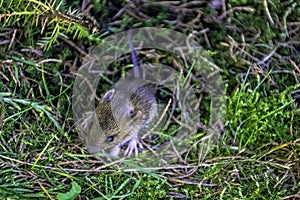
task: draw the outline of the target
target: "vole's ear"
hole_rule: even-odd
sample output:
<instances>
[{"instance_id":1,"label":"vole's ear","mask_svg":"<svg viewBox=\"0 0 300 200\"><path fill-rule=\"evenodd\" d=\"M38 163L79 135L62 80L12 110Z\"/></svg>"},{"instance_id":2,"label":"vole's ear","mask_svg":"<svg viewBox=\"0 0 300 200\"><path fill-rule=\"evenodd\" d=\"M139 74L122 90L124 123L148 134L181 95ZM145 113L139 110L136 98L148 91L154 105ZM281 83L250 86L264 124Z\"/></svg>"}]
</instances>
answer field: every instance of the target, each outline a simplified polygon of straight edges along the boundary
<instances>
[{"instance_id":1,"label":"vole's ear","mask_svg":"<svg viewBox=\"0 0 300 200\"><path fill-rule=\"evenodd\" d=\"M108 101L107 102L111 101L115 93L115 89L112 89L108 91L102 96L102 100L104 101Z\"/></svg>"}]
</instances>

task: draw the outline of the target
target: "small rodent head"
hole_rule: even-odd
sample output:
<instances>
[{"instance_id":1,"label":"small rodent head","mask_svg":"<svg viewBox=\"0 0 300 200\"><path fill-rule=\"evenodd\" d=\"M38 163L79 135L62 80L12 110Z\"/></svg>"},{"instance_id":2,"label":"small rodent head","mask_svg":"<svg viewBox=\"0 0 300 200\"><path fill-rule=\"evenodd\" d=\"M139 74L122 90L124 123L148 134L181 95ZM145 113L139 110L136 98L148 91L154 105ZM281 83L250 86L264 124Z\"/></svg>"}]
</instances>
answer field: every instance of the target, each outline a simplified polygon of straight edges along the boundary
<instances>
[{"instance_id":1,"label":"small rodent head","mask_svg":"<svg viewBox=\"0 0 300 200\"><path fill-rule=\"evenodd\" d=\"M137 133L140 128L140 120L141 112L135 109L133 104L130 99L130 94L127 94L127 92L122 90L111 89L104 94L101 99L95 111L96 116L98 120L99 125L102 131L98 130L96 132L92 130L87 139L87 143L88 149L90 153L94 153L100 150L107 149L115 146L119 144L119 142L125 142L129 139L131 135Z\"/></svg>"}]
</instances>

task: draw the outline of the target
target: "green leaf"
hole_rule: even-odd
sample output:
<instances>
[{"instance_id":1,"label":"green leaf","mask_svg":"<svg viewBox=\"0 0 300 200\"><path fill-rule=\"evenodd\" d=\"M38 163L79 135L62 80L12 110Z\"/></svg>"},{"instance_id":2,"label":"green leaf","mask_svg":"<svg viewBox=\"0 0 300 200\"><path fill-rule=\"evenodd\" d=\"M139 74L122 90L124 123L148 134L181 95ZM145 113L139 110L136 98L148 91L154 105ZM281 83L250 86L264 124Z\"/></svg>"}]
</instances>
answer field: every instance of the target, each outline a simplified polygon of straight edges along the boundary
<instances>
[{"instance_id":1,"label":"green leaf","mask_svg":"<svg viewBox=\"0 0 300 200\"><path fill-rule=\"evenodd\" d=\"M81 191L81 187L75 182L73 182L72 185L72 187L70 191L66 193L60 193L57 195L57 199L60 200L73 200L79 195Z\"/></svg>"}]
</instances>

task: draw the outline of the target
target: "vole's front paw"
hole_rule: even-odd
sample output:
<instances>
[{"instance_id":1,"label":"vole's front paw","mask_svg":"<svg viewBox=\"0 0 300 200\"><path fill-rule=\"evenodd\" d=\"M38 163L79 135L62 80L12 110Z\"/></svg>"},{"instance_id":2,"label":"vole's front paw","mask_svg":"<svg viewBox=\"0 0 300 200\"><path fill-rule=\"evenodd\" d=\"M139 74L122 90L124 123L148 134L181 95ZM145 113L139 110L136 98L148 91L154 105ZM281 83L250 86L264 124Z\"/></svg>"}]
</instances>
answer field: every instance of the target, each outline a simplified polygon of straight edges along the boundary
<instances>
[{"instance_id":1,"label":"vole's front paw","mask_svg":"<svg viewBox=\"0 0 300 200\"><path fill-rule=\"evenodd\" d=\"M134 137L132 138L131 138L129 142L126 150L124 154L125 156L130 157L133 152L134 152L136 158L138 154L138 148L143 148L143 147L138 138L139 137Z\"/></svg>"}]
</instances>

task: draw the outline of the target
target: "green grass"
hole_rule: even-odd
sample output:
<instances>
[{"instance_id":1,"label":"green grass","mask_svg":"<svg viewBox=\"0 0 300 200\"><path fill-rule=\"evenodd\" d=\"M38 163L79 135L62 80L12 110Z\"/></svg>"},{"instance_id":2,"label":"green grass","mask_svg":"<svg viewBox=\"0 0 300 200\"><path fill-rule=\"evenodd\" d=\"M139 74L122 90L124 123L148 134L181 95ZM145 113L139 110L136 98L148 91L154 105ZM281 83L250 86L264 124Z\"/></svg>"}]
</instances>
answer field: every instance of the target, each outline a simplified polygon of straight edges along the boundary
<instances>
[{"instance_id":1,"label":"green grass","mask_svg":"<svg viewBox=\"0 0 300 200\"><path fill-rule=\"evenodd\" d=\"M244 10L235 10L220 21L208 22L203 20L214 11L203 4L193 6L194 10L188 10L180 18L184 23L173 23L181 13L167 6L158 6L155 12L150 11L151 5L139 8L134 15L130 12L121 12L117 5L97 0L91 1L92 9L84 13L91 26L79 21L69 20L60 15L56 16L45 11L47 7L69 15L81 6L78 1L66 1L44 4L31 0L26 4L19 1L0 1L0 23L0 174L0 199L159 199L189 198L194 199L285 199L299 198L300 184L300 128L299 89L300 41L298 28L300 21L300 4L296 1L267 0L268 12L262 1L226 1L226 8L248 7ZM79 139L72 113L72 92L76 71L80 67L89 48L102 42L102 37L131 28L144 26L165 27L188 33L193 31L204 49L208 49L213 61L220 67L226 90L227 101L225 127L218 145L214 145L204 156L200 156L200 143L183 155L183 160L169 165L164 165L151 170L141 169L129 162L122 163L127 167L123 168L115 164L105 165L94 156L89 154ZM205 92L196 95L203 96L201 107L204 128L210 120L210 99ZM204 132L201 128L189 142L196 145L202 137ZM189 76L196 76L195 70L186 69L184 79L189 82ZM199 32L208 27L209 45ZM174 63L169 54L158 61L168 64ZM168 132L179 130L179 125L173 123ZM110 86L106 81L100 91L106 90ZM202 12L198 22L191 22L197 15ZM92 28L98 24L99 32L93 33ZM194 81L197 89L201 88L200 82ZM154 62L158 60L153 57L147 59ZM47 25L42 33L43 22ZM77 10L75 16L84 12ZM119 10L120 16L113 18ZM158 50L157 55L166 53ZM47 22L42 21L49 17Z\"/></svg>"}]
</instances>

